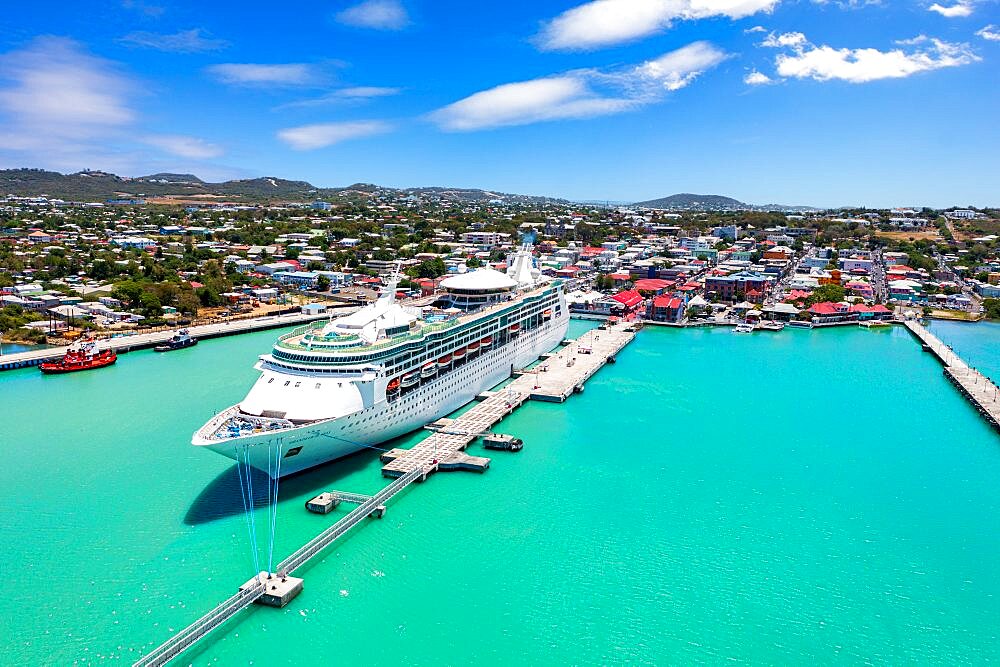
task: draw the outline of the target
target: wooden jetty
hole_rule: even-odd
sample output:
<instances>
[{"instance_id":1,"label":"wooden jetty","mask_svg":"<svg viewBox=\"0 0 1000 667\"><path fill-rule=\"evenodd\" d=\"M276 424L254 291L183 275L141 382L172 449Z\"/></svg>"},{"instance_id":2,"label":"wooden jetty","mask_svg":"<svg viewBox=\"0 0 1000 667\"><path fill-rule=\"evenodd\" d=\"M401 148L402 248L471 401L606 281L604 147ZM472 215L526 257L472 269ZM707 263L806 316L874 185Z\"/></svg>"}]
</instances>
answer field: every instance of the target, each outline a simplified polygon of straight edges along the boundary
<instances>
[{"instance_id":1,"label":"wooden jetty","mask_svg":"<svg viewBox=\"0 0 1000 667\"><path fill-rule=\"evenodd\" d=\"M944 375L976 409L989 424L1000 432L1000 388L977 370L971 367L950 348L918 322L914 320L906 320L903 325L921 342L923 349L934 354L944 366Z\"/></svg>"}]
</instances>

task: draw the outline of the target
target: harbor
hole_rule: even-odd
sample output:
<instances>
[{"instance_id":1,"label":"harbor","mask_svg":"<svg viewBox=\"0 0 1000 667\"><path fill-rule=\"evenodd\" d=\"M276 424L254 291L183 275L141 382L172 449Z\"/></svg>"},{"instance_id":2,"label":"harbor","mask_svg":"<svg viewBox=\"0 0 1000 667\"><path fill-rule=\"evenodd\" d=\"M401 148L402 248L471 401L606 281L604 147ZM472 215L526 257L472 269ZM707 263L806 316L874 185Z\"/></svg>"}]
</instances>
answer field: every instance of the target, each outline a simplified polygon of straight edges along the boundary
<instances>
[{"instance_id":1,"label":"harbor","mask_svg":"<svg viewBox=\"0 0 1000 667\"><path fill-rule=\"evenodd\" d=\"M187 327L192 337L206 339L266 330L302 324L330 317L330 312L295 312L283 314L244 319L240 319ZM168 328L152 332L131 334L99 339L100 349L111 349L120 354L129 351L149 348L166 343L176 332L178 328ZM36 366L62 357L71 346L57 346L34 350L28 350L0 356L0 371ZM337 308L336 314L346 314L356 309L350 306Z\"/></svg>"},{"instance_id":2,"label":"harbor","mask_svg":"<svg viewBox=\"0 0 1000 667\"><path fill-rule=\"evenodd\" d=\"M136 661L133 667L156 667L166 664L254 603L283 607L302 591L303 580L289 576L368 517L382 518L386 510L385 503L412 483L425 480L437 471L458 470L482 472L489 468L490 458L467 455L464 451L475 439L490 435L490 429L529 399L551 402L564 402L572 393L584 390L582 385L633 340L640 326L622 320L590 331L578 340L569 341L557 351L543 355L542 365L532 372L523 373L506 387L490 393L459 417L432 425L433 433L410 449L392 449L381 454L382 475L394 480L371 497L325 491L305 504L310 513L328 514L344 499L357 502L356 508L279 563L273 573L264 571L247 581L237 593Z\"/></svg>"}]
</instances>

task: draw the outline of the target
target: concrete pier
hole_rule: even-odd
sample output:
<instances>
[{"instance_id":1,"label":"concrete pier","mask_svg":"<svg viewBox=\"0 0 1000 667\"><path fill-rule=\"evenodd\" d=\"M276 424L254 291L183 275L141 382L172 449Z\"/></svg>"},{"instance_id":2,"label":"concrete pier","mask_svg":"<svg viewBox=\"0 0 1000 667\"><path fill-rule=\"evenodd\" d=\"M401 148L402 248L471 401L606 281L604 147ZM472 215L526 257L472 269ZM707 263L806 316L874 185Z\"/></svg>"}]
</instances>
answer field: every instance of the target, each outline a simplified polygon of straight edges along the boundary
<instances>
[{"instance_id":1,"label":"concrete pier","mask_svg":"<svg viewBox=\"0 0 1000 667\"><path fill-rule=\"evenodd\" d=\"M934 354L943 365L945 376L973 406L988 423L1000 432L1000 388L988 378L970 366L922 325L915 320L906 320L904 325L920 342L924 350Z\"/></svg>"},{"instance_id":2,"label":"concrete pier","mask_svg":"<svg viewBox=\"0 0 1000 667\"><path fill-rule=\"evenodd\" d=\"M382 455L384 477L398 477L419 468L429 471L464 470L483 471L489 467L489 458L468 456L462 452L478 437L489 432L492 426L511 413L529 399L562 402L575 392L582 391L583 384L633 339L639 327L631 322L619 322L589 332L577 340L566 343L535 368L523 372L505 388L492 392L468 411L455 419L441 419L428 426L434 433L409 450L395 449Z\"/></svg>"},{"instance_id":3,"label":"concrete pier","mask_svg":"<svg viewBox=\"0 0 1000 667\"><path fill-rule=\"evenodd\" d=\"M287 314L186 327L194 338L205 339L255 331L290 326L328 318L330 313L291 313ZM119 353L135 350L150 348L165 342L173 336L181 326L165 330L141 334L125 335L119 337L98 339L99 349L113 349ZM60 346L9 354L0 356L0 371L33 366L46 362L62 358L69 346ZM337 316L353 312L357 308L339 308L335 311Z\"/></svg>"},{"instance_id":4,"label":"concrete pier","mask_svg":"<svg viewBox=\"0 0 1000 667\"><path fill-rule=\"evenodd\" d=\"M256 598L255 602L263 605L280 608L285 606L303 590L303 579L261 571L257 577L253 577L240 587L240 592L251 591L259 591L259 585L263 585L263 592Z\"/></svg>"}]
</instances>

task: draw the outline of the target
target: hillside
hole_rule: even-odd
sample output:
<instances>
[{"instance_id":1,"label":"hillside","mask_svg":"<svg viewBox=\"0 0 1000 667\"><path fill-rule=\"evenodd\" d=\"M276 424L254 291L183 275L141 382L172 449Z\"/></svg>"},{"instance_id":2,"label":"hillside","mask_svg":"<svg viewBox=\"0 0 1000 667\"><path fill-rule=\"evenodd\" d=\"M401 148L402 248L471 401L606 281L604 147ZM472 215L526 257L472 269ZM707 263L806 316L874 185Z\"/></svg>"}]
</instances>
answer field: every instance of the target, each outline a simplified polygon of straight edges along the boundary
<instances>
[{"instance_id":1,"label":"hillside","mask_svg":"<svg viewBox=\"0 0 1000 667\"><path fill-rule=\"evenodd\" d=\"M401 189L385 188L374 184L358 183L342 188L318 188L308 182L266 177L209 183L192 174L160 173L132 178L98 171L88 171L66 174L38 169L0 169L0 195L43 196L70 201L104 201L117 198L166 197L198 197L250 201L287 201L306 202L318 199L337 199L366 198L383 194L460 202L485 202L497 200L509 203L526 203L539 204L548 201L563 201L541 197L493 192L479 189L431 187Z\"/></svg>"},{"instance_id":2,"label":"hillside","mask_svg":"<svg viewBox=\"0 0 1000 667\"><path fill-rule=\"evenodd\" d=\"M745 203L733 198L719 195L705 195L686 193L680 193L661 198L634 203L633 206L678 211L728 211L743 210L766 211L789 211L802 212L819 210L812 207L804 206L775 204L757 205Z\"/></svg>"}]
</instances>

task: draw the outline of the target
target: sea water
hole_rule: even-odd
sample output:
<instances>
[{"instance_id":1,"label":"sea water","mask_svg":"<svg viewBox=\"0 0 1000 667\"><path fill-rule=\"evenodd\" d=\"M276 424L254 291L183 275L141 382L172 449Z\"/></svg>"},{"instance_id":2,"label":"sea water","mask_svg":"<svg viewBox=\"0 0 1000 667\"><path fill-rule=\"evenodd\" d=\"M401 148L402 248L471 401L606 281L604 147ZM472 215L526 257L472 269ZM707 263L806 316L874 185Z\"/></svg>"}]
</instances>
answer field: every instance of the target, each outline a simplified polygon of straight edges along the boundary
<instances>
[{"instance_id":1,"label":"sea water","mask_svg":"<svg viewBox=\"0 0 1000 667\"><path fill-rule=\"evenodd\" d=\"M903 330L836 329L733 335L727 330L649 328L564 404L529 403L497 427L526 441L520 453L471 451L494 459L487 473L440 473L396 496L383 520L369 520L300 571L305 591L283 610L253 607L186 654L180 664L338 664L353 665L693 663L820 664L968 664L1000 661L1000 533L1000 440L942 376L940 365ZM252 364L277 334L264 332L202 342L195 348L164 354L131 352L103 370L51 377L30 369L1 373L0 525L4 579L0 608L4 664L127 664L232 594L254 572L233 462L189 445L190 434L216 411L240 400L255 377ZM369 494L384 485L376 450L281 481L274 563L349 511L314 516L302 507L308 498L332 488ZM267 562L266 507L255 514L260 558ZM419 432L392 445L406 447L427 434Z\"/></svg>"}]
</instances>

